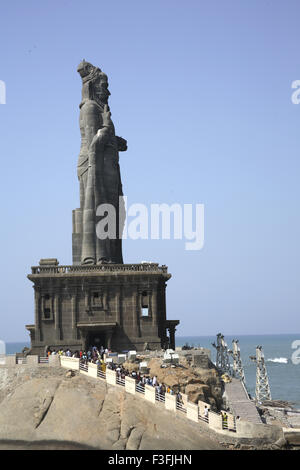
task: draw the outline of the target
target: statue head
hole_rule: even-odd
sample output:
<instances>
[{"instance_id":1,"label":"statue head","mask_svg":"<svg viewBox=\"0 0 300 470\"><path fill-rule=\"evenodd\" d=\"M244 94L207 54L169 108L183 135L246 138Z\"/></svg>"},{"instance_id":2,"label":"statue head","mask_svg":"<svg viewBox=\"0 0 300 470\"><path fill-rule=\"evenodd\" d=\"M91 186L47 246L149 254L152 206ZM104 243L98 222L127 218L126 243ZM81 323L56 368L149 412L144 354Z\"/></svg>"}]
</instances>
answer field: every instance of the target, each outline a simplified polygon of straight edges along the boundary
<instances>
[{"instance_id":1,"label":"statue head","mask_svg":"<svg viewBox=\"0 0 300 470\"><path fill-rule=\"evenodd\" d=\"M94 87L94 92L96 96L100 101L101 103L106 104L108 103L108 99L110 95L110 93L108 89L108 79L106 75L102 71L97 81L95 81L93 85Z\"/></svg>"},{"instance_id":2,"label":"statue head","mask_svg":"<svg viewBox=\"0 0 300 470\"><path fill-rule=\"evenodd\" d=\"M78 66L77 70L81 77L83 85L82 90L82 98L95 100L99 102L103 105L108 103L108 98L110 95L108 88L108 78L106 74L102 72L99 68L94 66L90 63L83 60Z\"/></svg>"},{"instance_id":3,"label":"statue head","mask_svg":"<svg viewBox=\"0 0 300 470\"><path fill-rule=\"evenodd\" d=\"M91 63L87 62L83 59L83 61L78 65L77 70L81 77L83 83L87 83L86 82L95 78L101 73L100 69L92 65Z\"/></svg>"}]
</instances>

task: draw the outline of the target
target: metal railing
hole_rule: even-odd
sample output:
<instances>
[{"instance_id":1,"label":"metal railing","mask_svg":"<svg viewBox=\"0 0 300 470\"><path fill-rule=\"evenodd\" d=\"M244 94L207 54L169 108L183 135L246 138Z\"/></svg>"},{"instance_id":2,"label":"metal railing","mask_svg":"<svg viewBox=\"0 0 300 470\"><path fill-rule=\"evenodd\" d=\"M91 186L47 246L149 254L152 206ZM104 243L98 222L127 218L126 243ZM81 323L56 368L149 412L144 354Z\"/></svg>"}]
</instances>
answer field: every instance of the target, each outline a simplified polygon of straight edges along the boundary
<instances>
[{"instance_id":1,"label":"metal railing","mask_svg":"<svg viewBox=\"0 0 300 470\"><path fill-rule=\"evenodd\" d=\"M79 370L86 372L88 372L88 364L87 364L84 362L80 362L79 366Z\"/></svg>"},{"instance_id":2,"label":"metal railing","mask_svg":"<svg viewBox=\"0 0 300 470\"><path fill-rule=\"evenodd\" d=\"M235 415L230 414L224 417L224 412L220 413L217 413L210 410L208 416L202 415L199 408L198 413L198 417L199 421L207 423L210 427L211 423L210 420L210 414L217 420L218 426L221 424L222 429L231 432L237 432ZM84 360L76 359L79 362L79 370L86 373L89 373L89 364ZM185 402L176 400L176 409L182 413L187 414L187 410ZM165 403L165 395L160 393L155 389L155 402ZM101 365L97 365L97 377L106 380L106 371L102 370ZM145 385L135 382L135 388L136 392L145 395ZM38 359L38 363L43 364L49 364L49 357L45 356L40 356ZM116 374L116 384L125 387L125 378L119 377ZM16 364L28 364L26 357L16 357ZM65 360L75 361L75 359L67 356L61 357ZM1 359L5 360L6 356L2 354ZM213 422L211 426L214 426Z\"/></svg>"},{"instance_id":3,"label":"metal railing","mask_svg":"<svg viewBox=\"0 0 300 470\"><path fill-rule=\"evenodd\" d=\"M236 420L234 416L233 416L231 420L227 421L227 428L225 427L222 428L224 429L228 429L229 431L236 432Z\"/></svg>"},{"instance_id":4,"label":"metal railing","mask_svg":"<svg viewBox=\"0 0 300 470\"><path fill-rule=\"evenodd\" d=\"M199 409L198 418L198 419L208 424L209 424L209 415L205 416L205 415L202 416L200 412L200 411Z\"/></svg>"},{"instance_id":5,"label":"metal railing","mask_svg":"<svg viewBox=\"0 0 300 470\"><path fill-rule=\"evenodd\" d=\"M100 366L98 366L97 373L97 377L102 379L106 380L106 375L105 371L102 371Z\"/></svg>"},{"instance_id":6,"label":"metal railing","mask_svg":"<svg viewBox=\"0 0 300 470\"><path fill-rule=\"evenodd\" d=\"M116 384L120 385L124 387L125 387L125 379L121 377L118 377L117 375L116 380Z\"/></svg>"},{"instance_id":7,"label":"metal railing","mask_svg":"<svg viewBox=\"0 0 300 470\"><path fill-rule=\"evenodd\" d=\"M224 420L224 410L222 413L209 410L208 416L202 415L198 407L198 422L205 422L208 426L212 426L213 429L221 429L225 430L229 432L236 432L236 422L235 417L231 414L227 415ZM187 405L185 400L181 401L176 400L176 410L188 416ZM155 390L155 401L159 403L165 403L165 394L160 393L153 387ZM89 369L88 363L78 360L79 364L79 370L83 372L88 373ZM145 386L135 381L135 391L143 395L145 394ZM106 371L102 371L101 365L97 365L97 377L106 380ZM115 385L125 386L125 378L119 377L116 375ZM25 358L16 358L21 361ZM110 380L109 383L113 383Z\"/></svg>"},{"instance_id":8,"label":"metal railing","mask_svg":"<svg viewBox=\"0 0 300 470\"><path fill-rule=\"evenodd\" d=\"M187 410L182 402L178 401L176 403L176 409L184 413L188 412L187 411Z\"/></svg>"},{"instance_id":9,"label":"metal railing","mask_svg":"<svg viewBox=\"0 0 300 470\"><path fill-rule=\"evenodd\" d=\"M166 265L159 266L159 263L143 263L139 264L120 264L98 265L82 265L46 266L33 266L31 269L33 275L42 274L74 274L82 272L117 272L115 271L124 272L136 271L141 272L158 272L167 273L168 269Z\"/></svg>"},{"instance_id":10,"label":"metal railing","mask_svg":"<svg viewBox=\"0 0 300 470\"><path fill-rule=\"evenodd\" d=\"M16 364L27 364L27 358L25 357L17 357L16 362Z\"/></svg>"},{"instance_id":11,"label":"metal railing","mask_svg":"<svg viewBox=\"0 0 300 470\"><path fill-rule=\"evenodd\" d=\"M165 395L161 394L160 393L156 391L155 396L156 401L163 403L165 403Z\"/></svg>"},{"instance_id":12,"label":"metal railing","mask_svg":"<svg viewBox=\"0 0 300 470\"><path fill-rule=\"evenodd\" d=\"M47 364L49 363L49 359L47 355L46 357L39 357L39 363L41 364L45 363L43 364Z\"/></svg>"},{"instance_id":13,"label":"metal railing","mask_svg":"<svg viewBox=\"0 0 300 470\"><path fill-rule=\"evenodd\" d=\"M143 393L145 393L145 389L144 385L136 383L136 391L139 393L145 394Z\"/></svg>"}]
</instances>

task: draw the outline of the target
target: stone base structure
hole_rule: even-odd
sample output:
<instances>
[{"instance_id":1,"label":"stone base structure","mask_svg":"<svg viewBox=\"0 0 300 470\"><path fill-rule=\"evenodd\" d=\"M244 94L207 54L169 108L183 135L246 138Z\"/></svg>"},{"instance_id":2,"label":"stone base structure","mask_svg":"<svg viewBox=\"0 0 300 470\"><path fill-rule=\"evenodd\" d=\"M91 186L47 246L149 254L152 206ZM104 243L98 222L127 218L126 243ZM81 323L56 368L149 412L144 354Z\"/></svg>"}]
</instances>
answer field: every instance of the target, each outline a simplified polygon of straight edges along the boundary
<instances>
[{"instance_id":1,"label":"stone base structure","mask_svg":"<svg viewBox=\"0 0 300 470\"><path fill-rule=\"evenodd\" d=\"M32 268L32 273L27 277L34 283L35 299L35 325L25 325L31 336L31 354L44 355L46 346L57 350L61 348L74 350L87 349L91 346L105 347L118 352L134 349L138 351L166 348L175 348L175 328L179 320L166 320L166 299L165 295L166 283L171 277L166 266L160 266L156 263L84 265L60 266L56 259L40 260L40 265Z\"/></svg>"}]
</instances>

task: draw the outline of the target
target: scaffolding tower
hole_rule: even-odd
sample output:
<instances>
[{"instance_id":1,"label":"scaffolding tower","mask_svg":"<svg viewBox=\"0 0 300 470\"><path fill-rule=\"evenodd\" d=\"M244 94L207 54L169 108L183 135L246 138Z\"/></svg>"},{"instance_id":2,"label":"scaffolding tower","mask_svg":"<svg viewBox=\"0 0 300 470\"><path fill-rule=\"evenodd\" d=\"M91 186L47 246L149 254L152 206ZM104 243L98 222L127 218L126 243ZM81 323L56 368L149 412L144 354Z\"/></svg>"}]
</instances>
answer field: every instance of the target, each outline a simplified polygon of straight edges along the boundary
<instances>
[{"instance_id":1,"label":"scaffolding tower","mask_svg":"<svg viewBox=\"0 0 300 470\"><path fill-rule=\"evenodd\" d=\"M232 355L233 359L233 377L238 378L245 384L246 383L244 369L242 363L240 352L239 340L233 339L232 342L232 350L227 351Z\"/></svg>"},{"instance_id":2,"label":"scaffolding tower","mask_svg":"<svg viewBox=\"0 0 300 470\"><path fill-rule=\"evenodd\" d=\"M230 364L229 353L228 348L223 335L221 333L217 334L217 344L212 342L212 346L216 349L217 353L216 358L216 366L218 369L224 373L230 374L231 373Z\"/></svg>"},{"instance_id":3,"label":"scaffolding tower","mask_svg":"<svg viewBox=\"0 0 300 470\"><path fill-rule=\"evenodd\" d=\"M271 400L271 393L270 389L268 376L262 346L256 346L256 356L250 356L250 359L254 362L256 362L256 400L260 403L266 400Z\"/></svg>"}]
</instances>

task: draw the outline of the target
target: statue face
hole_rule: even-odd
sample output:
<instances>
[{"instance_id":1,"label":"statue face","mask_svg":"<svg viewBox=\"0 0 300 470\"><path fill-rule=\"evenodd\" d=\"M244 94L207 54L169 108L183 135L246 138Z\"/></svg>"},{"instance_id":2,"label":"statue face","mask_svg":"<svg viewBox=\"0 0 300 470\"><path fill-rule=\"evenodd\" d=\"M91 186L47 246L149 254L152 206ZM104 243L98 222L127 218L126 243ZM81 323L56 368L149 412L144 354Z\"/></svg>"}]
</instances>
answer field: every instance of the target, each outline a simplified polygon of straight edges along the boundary
<instances>
[{"instance_id":1,"label":"statue face","mask_svg":"<svg viewBox=\"0 0 300 470\"><path fill-rule=\"evenodd\" d=\"M105 79L100 79L95 85L95 93L97 97L102 103L107 104L108 102L108 98L110 95L110 93L108 89L108 81Z\"/></svg>"}]
</instances>

